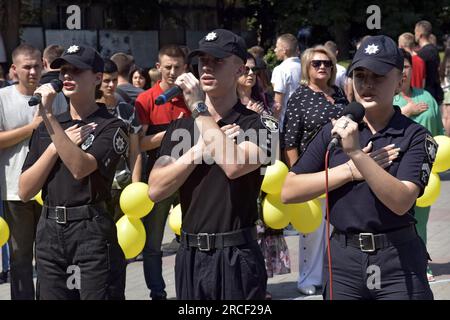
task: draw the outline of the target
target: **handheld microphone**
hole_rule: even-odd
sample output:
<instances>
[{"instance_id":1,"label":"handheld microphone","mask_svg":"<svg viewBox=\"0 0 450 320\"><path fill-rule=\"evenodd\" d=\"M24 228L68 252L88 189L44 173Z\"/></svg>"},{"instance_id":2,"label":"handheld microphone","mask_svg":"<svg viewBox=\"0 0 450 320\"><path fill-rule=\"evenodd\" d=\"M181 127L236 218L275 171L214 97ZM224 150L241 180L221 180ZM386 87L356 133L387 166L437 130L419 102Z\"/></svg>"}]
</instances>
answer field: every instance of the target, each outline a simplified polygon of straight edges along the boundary
<instances>
[{"instance_id":1,"label":"handheld microphone","mask_svg":"<svg viewBox=\"0 0 450 320\"><path fill-rule=\"evenodd\" d=\"M27 104L31 107L40 104L41 102L42 97L40 93L35 93L30 99ZM63 87L63 83L61 80L57 79L54 79L50 81L50 83L55 91L58 92L60 92L61 91Z\"/></svg>"},{"instance_id":2,"label":"handheld microphone","mask_svg":"<svg viewBox=\"0 0 450 320\"><path fill-rule=\"evenodd\" d=\"M346 106L343 111L343 116L345 116L353 121L357 122L357 123L361 122L364 117L365 113L365 109L362 104L361 104L357 102L352 102ZM326 149L330 151L340 144L340 136L336 133L332 134L332 139Z\"/></svg>"},{"instance_id":3,"label":"handheld microphone","mask_svg":"<svg viewBox=\"0 0 450 320\"><path fill-rule=\"evenodd\" d=\"M175 86L171 88L170 88L164 92L155 99L155 103L156 105L160 105L164 104L174 98L182 94L183 91L182 90L179 86Z\"/></svg>"}]
</instances>

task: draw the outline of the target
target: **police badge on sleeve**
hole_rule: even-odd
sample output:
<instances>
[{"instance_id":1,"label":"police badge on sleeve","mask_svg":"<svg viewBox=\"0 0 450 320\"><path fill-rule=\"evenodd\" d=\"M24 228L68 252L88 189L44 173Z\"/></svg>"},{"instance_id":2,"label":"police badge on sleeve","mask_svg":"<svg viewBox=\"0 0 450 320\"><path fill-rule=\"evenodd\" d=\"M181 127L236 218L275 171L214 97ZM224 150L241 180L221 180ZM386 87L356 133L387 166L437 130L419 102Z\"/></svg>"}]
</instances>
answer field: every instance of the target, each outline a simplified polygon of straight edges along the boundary
<instances>
[{"instance_id":1,"label":"police badge on sleeve","mask_svg":"<svg viewBox=\"0 0 450 320\"><path fill-rule=\"evenodd\" d=\"M437 144L431 135L427 134L425 138L425 148L426 156L422 165L421 170L420 178L421 182L425 185L427 185L432 170L432 166L435 160L437 152L438 145Z\"/></svg>"},{"instance_id":2,"label":"police badge on sleeve","mask_svg":"<svg viewBox=\"0 0 450 320\"><path fill-rule=\"evenodd\" d=\"M96 137L92 134L91 133L83 143L81 146L81 149L84 151L86 151L92 144L95 138Z\"/></svg>"},{"instance_id":3,"label":"police badge on sleeve","mask_svg":"<svg viewBox=\"0 0 450 320\"><path fill-rule=\"evenodd\" d=\"M432 166L433 162L434 163L436 157L438 146L438 145L434 139L431 135L427 134L425 140L425 150L427 154L428 158L428 160Z\"/></svg>"},{"instance_id":4,"label":"police badge on sleeve","mask_svg":"<svg viewBox=\"0 0 450 320\"><path fill-rule=\"evenodd\" d=\"M113 138L113 148L116 153L120 155L126 152L128 148L129 143L127 134L120 128L118 128Z\"/></svg>"},{"instance_id":5,"label":"police badge on sleeve","mask_svg":"<svg viewBox=\"0 0 450 320\"><path fill-rule=\"evenodd\" d=\"M261 115L261 121L264 127L271 132L277 132L279 128L278 120L272 116L266 114L262 114L264 115Z\"/></svg>"}]
</instances>

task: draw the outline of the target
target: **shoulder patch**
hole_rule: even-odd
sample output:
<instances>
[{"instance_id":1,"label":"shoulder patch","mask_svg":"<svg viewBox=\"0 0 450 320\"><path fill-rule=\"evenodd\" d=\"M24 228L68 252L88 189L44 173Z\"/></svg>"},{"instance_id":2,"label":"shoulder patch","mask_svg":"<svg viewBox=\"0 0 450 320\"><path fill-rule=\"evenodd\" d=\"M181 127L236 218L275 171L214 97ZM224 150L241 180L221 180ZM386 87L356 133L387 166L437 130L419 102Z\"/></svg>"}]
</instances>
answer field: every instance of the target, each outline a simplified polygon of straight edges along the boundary
<instances>
[{"instance_id":1,"label":"shoulder patch","mask_svg":"<svg viewBox=\"0 0 450 320\"><path fill-rule=\"evenodd\" d=\"M116 153L120 155L126 152L128 148L129 143L127 134L120 128L118 128L113 138L113 148Z\"/></svg>"},{"instance_id":2,"label":"shoulder patch","mask_svg":"<svg viewBox=\"0 0 450 320\"><path fill-rule=\"evenodd\" d=\"M261 116L261 122L266 129L272 132L274 132L278 131L279 127L279 124L277 119L272 116L264 114L262 115Z\"/></svg>"},{"instance_id":3,"label":"shoulder patch","mask_svg":"<svg viewBox=\"0 0 450 320\"><path fill-rule=\"evenodd\" d=\"M422 166L420 175L420 179L424 186L425 186L429 183L428 182L431 172L431 168L430 164L426 163L423 163Z\"/></svg>"},{"instance_id":4,"label":"shoulder patch","mask_svg":"<svg viewBox=\"0 0 450 320\"><path fill-rule=\"evenodd\" d=\"M91 133L83 143L81 146L81 149L84 151L86 151L92 144L95 138L96 137L92 134Z\"/></svg>"},{"instance_id":5,"label":"shoulder patch","mask_svg":"<svg viewBox=\"0 0 450 320\"><path fill-rule=\"evenodd\" d=\"M425 149L428 159L429 163L432 165L434 162L436 157L438 146L438 145L434 139L431 135L427 134L425 140Z\"/></svg>"}]
</instances>

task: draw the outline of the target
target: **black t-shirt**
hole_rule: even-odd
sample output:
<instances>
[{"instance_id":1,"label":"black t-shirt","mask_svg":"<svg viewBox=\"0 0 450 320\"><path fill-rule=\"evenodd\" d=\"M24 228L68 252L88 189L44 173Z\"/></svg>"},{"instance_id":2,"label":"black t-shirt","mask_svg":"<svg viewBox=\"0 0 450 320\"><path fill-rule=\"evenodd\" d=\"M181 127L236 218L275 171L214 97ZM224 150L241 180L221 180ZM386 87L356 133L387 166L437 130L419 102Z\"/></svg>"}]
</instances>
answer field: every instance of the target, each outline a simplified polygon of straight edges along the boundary
<instances>
[{"instance_id":1,"label":"black t-shirt","mask_svg":"<svg viewBox=\"0 0 450 320\"><path fill-rule=\"evenodd\" d=\"M88 176L79 180L75 178L59 157L42 188L42 198L47 206L65 206L70 207L96 203L109 199L112 182L118 160L127 151L128 145L127 127L123 121L112 116L105 108L100 106L95 112L82 121L72 119L69 112L56 116L58 121L64 130L75 124L83 125L92 122L99 124L95 130L80 147L86 152L94 156L97 161L98 168ZM22 173L33 165L40 157L52 141L43 122L33 133L30 142L30 149L22 169Z\"/></svg>"},{"instance_id":2,"label":"black t-shirt","mask_svg":"<svg viewBox=\"0 0 450 320\"><path fill-rule=\"evenodd\" d=\"M317 134L322 127L332 119L338 118L341 116L344 106L348 104L346 97L340 88L333 86L335 92L331 97L335 100L334 104L327 100L323 93L314 91L306 85L300 85L291 96L288 102L284 122L284 127L282 135L283 148L290 148L294 147L298 149L299 154L303 153L311 139Z\"/></svg>"},{"instance_id":3,"label":"black t-shirt","mask_svg":"<svg viewBox=\"0 0 450 320\"><path fill-rule=\"evenodd\" d=\"M254 226L258 218L257 201L263 177L259 168L234 180L228 179L223 170L216 163L208 164L203 161L194 170L180 188L180 201L183 214L183 220L182 229L189 233L220 233ZM265 153L268 158L262 162L266 164L270 161L270 155L272 135L276 135L278 131L278 124L269 116L261 116L247 108L238 102L228 116L217 122L220 127L235 123L244 131L237 139L238 144L243 140L255 142ZM175 121L170 124L163 139L159 152L159 156L170 156L176 159L187 151L198 141L199 133L193 118L184 118Z\"/></svg>"},{"instance_id":4,"label":"black t-shirt","mask_svg":"<svg viewBox=\"0 0 450 320\"><path fill-rule=\"evenodd\" d=\"M439 70L440 60L438 51L436 47L431 44L427 44L418 51L419 57L423 59L425 63L426 68L425 83L425 88L435 99L439 105L443 100L443 92L441 86L440 87Z\"/></svg>"},{"instance_id":5,"label":"black t-shirt","mask_svg":"<svg viewBox=\"0 0 450 320\"><path fill-rule=\"evenodd\" d=\"M373 151L377 150L390 144L395 144L400 150L400 154L388 169L389 173L401 181L411 181L420 187L420 196L428 182L437 149L437 145L427 129L401 114L400 108L395 107L395 113L386 128L373 134L367 126L362 123L359 127L359 136L361 148L365 147L369 141L373 141ZM362 180L348 183L334 190L329 193L330 215L331 224L340 231L353 233L364 232L382 233L408 226L415 223L414 214L414 206L409 209L408 213L401 216L397 215L384 205L375 195L366 181ZM328 123L311 142L296 164L292 167L291 171L297 174L319 172L325 169L324 160L328 143L331 141L331 134L332 124ZM349 157L340 148L336 148L330 155L329 168L335 167L348 161Z\"/></svg>"}]
</instances>

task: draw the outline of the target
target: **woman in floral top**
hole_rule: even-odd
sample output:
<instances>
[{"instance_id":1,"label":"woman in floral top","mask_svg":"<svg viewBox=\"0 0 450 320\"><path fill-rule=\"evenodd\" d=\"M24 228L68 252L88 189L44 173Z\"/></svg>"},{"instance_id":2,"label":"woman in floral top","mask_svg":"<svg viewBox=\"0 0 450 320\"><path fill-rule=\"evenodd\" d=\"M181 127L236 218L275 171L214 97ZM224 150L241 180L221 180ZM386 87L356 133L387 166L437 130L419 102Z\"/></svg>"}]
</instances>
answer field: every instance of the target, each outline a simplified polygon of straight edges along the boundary
<instances>
[{"instance_id":1,"label":"woman in floral top","mask_svg":"<svg viewBox=\"0 0 450 320\"><path fill-rule=\"evenodd\" d=\"M339 118L344 107L348 102L344 93L341 89L334 85L336 74L336 56L323 46L316 46L305 51L301 57L302 75L301 84L291 96L288 102L283 129L282 145L286 162L290 168L299 158L306 148L308 144L320 129L333 118ZM320 286L322 282L323 255L325 247L324 223L316 232L307 235L300 233L299 242L299 276L297 286L300 292L306 295L316 294L316 286Z\"/></svg>"}]
</instances>

